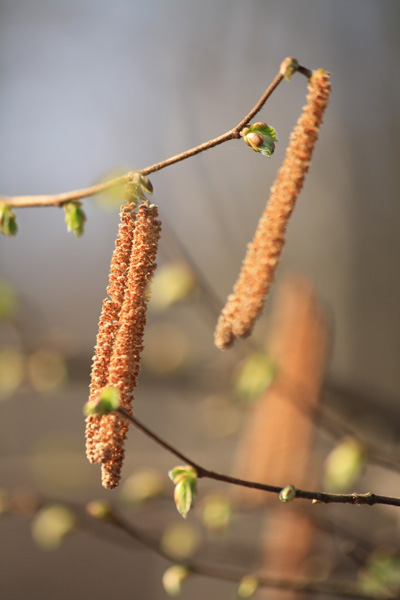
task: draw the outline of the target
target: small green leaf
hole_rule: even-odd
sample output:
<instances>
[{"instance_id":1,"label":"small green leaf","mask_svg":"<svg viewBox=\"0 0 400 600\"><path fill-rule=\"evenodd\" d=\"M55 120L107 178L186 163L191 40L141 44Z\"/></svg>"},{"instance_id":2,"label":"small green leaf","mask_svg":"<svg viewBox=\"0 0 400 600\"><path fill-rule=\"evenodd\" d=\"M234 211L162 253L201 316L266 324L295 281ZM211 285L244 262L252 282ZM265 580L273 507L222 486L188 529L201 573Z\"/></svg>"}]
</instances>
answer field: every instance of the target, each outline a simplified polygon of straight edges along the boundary
<instances>
[{"instance_id":1,"label":"small green leaf","mask_svg":"<svg viewBox=\"0 0 400 600\"><path fill-rule=\"evenodd\" d=\"M187 514L192 506L197 493L197 474L194 468L190 466L181 466L173 468L169 473L169 476L175 485L174 498L177 509L183 518L186 518Z\"/></svg>"},{"instance_id":2,"label":"small green leaf","mask_svg":"<svg viewBox=\"0 0 400 600\"><path fill-rule=\"evenodd\" d=\"M0 202L0 232L9 237L17 235L18 228L16 220L16 216L11 207L4 202Z\"/></svg>"},{"instance_id":3,"label":"small green leaf","mask_svg":"<svg viewBox=\"0 0 400 600\"><path fill-rule=\"evenodd\" d=\"M188 476L193 478L197 478L197 474L196 470L192 467L188 465L183 465L185 466L178 466L169 471L168 474L169 478L176 484L180 479L182 475L184 476Z\"/></svg>"},{"instance_id":4,"label":"small green leaf","mask_svg":"<svg viewBox=\"0 0 400 600\"><path fill-rule=\"evenodd\" d=\"M288 485L280 491L279 496L279 500L285 503L290 501L294 499L296 496L296 488L292 485Z\"/></svg>"},{"instance_id":5,"label":"small green leaf","mask_svg":"<svg viewBox=\"0 0 400 600\"><path fill-rule=\"evenodd\" d=\"M245 128L240 132L246 144L252 148L255 152L260 152L265 156L270 157L273 153L275 149L275 142L278 141L275 129L263 122L258 122Z\"/></svg>"},{"instance_id":6,"label":"small green leaf","mask_svg":"<svg viewBox=\"0 0 400 600\"><path fill-rule=\"evenodd\" d=\"M273 141L278 141L276 131L272 126L268 126L265 122L258 122L254 124L249 126L249 132L255 132L260 134L264 136L270 137Z\"/></svg>"},{"instance_id":7,"label":"small green leaf","mask_svg":"<svg viewBox=\"0 0 400 600\"><path fill-rule=\"evenodd\" d=\"M99 395L96 399L90 400L84 405L83 413L87 416L96 414L99 415L105 415L115 411L119 408L120 402L120 395L118 389L111 387L107 387L100 391Z\"/></svg>"},{"instance_id":8,"label":"small green leaf","mask_svg":"<svg viewBox=\"0 0 400 600\"><path fill-rule=\"evenodd\" d=\"M260 147L260 151L264 156L269 157L272 155L275 149L275 145L273 139L267 136L264 136L264 144Z\"/></svg>"},{"instance_id":9,"label":"small green leaf","mask_svg":"<svg viewBox=\"0 0 400 600\"><path fill-rule=\"evenodd\" d=\"M82 206L81 202L77 201L72 201L64 204L65 216L65 220L67 227L68 232L73 232L76 237L80 237L84 231L84 224L86 220L86 216L84 212L81 207Z\"/></svg>"},{"instance_id":10,"label":"small green leaf","mask_svg":"<svg viewBox=\"0 0 400 600\"><path fill-rule=\"evenodd\" d=\"M174 494L175 503L178 511L184 519L187 515L192 505L193 500L192 487L190 481L186 478L184 478L176 484Z\"/></svg>"}]
</instances>

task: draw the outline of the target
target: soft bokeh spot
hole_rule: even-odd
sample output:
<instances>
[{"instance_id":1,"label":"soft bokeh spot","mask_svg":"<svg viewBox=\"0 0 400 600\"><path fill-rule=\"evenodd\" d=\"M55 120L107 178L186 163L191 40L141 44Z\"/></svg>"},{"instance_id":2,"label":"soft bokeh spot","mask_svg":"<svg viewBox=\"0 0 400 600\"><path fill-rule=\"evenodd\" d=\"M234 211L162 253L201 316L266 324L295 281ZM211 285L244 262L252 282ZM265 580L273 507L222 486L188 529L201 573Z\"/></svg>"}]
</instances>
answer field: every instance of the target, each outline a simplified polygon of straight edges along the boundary
<instances>
[{"instance_id":1,"label":"soft bokeh spot","mask_svg":"<svg viewBox=\"0 0 400 600\"><path fill-rule=\"evenodd\" d=\"M6 399L15 392L22 382L24 378L24 356L18 349L10 347L7 347L0 349L0 400Z\"/></svg>"},{"instance_id":2,"label":"soft bokeh spot","mask_svg":"<svg viewBox=\"0 0 400 600\"><path fill-rule=\"evenodd\" d=\"M273 362L267 355L260 353L254 353L240 363L236 371L234 381L234 388L236 396L242 401L249 402L256 400L267 388L272 382L275 375L275 367Z\"/></svg>"},{"instance_id":3,"label":"soft bokeh spot","mask_svg":"<svg viewBox=\"0 0 400 600\"><path fill-rule=\"evenodd\" d=\"M0 280L0 319L8 319L14 316L18 307L18 296L16 291L14 287L8 282L4 280Z\"/></svg>"},{"instance_id":4,"label":"soft bokeh spot","mask_svg":"<svg viewBox=\"0 0 400 600\"><path fill-rule=\"evenodd\" d=\"M66 506L59 504L47 506L40 510L34 518L32 522L32 535L35 542L44 550L54 550L58 549L67 534L73 530L76 520L74 513Z\"/></svg>"},{"instance_id":5,"label":"soft bokeh spot","mask_svg":"<svg viewBox=\"0 0 400 600\"><path fill-rule=\"evenodd\" d=\"M199 406L199 422L202 428L204 434L211 438L219 439L230 436L237 432L242 421L242 414L239 408L233 404L228 395L220 394L213 394L204 399Z\"/></svg>"},{"instance_id":6,"label":"soft bokeh spot","mask_svg":"<svg viewBox=\"0 0 400 600\"><path fill-rule=\"evenodd\" d=\"M224 495L215 493L207 496L202 503L202 521L207 530L214 532L224 531L230 524L232 513L232 505L230 499Z\"/></svg>"},{"instance_id":7,"label":"soft bokeh spot","mask_svg":"<svg viewBox=\"0 0 400 600\"><path fill-rule=\"evenodd\" d=\"M161 543L161 549L176 560L181 560L192 556L199 546L201 539L198 529L189 523L172 523L167 526L162 536Z\"/></svg>"},{"instance_id":8,"label":"soft bokeh spot","mask_svg":"<svg viewBox=\"0 0 400 600\"><path fill-rule=\"evenodd\" d=\"M61 354L54 350L48 350L44 348L39 348L30 355L27 362L27 369L30 382L37 391L42 393L51 392L60 387L67 380L67 370L64 358Z\"/></svg>"},{"instance_id":9,"label":"soft bokeh spot","mask_svg":"<svg viewBox=\"0 0 400 600\"><path fill-rule=\"evenodd\" d=\"M176 261L168 264L162 267L156 272L151 288L151 296L150 307L155 310L161 312L166 310L176 303L188 299L195 288L195 279L192 272L185 262Z\"/></svg>"},{"instance_id":10,"label":"soft bokeh spot","mask_svg":"<svg viewBox=\"0 0 400 600\"><path fill-rule=\"evenodd\" d=\"M121 488L121 499L128 504L132 503L134 504L141 503L161 495L164 490L164 479L161 473L155 469L148 468L144 469L139 469L124 481Z\"/></svg>"},{"instance_id":11,"label":"soft bokeh spot","mask_svg":"<svg viewBox=\"0 0 400 600\"><path fill-rule=\"evenodd\" d=\"M339 441L338 443L328 456L325 463L324 478L324 485L328 490L340 492L346 491L357 479L361 474L364 468L366 459L365 452L361 444L355 438L347 437Z\"/></svg>"},{"instance_id":12,"label":"soft bokeh spot","mask_svg":"<svg viewBox=\"0 0 400 600\"><path fill-rule=\"evenodd\" d=\"M91 473L82 449L82 443L81 439L64 431L53 429L50 433L43 435L32 448L30 452L30 458L32 474L36 483L40 488L50 492L57 490L58 494L67 492L73 490L77 490L91 480Z\"/></svg>"},{"instance_id":13,"label":"soft bokeh spot","mask_svg":"<svg viewBox=\"0 0 400 600\"><path fill-rule=\"evenodd\" d=\"M143 355L143 362L147 369L153 373L159 375L167 375L172 374L179 370L184 366L189 350L189 339L187 334L182 327L171 322L159 322L149 327L146 332L145 337L145 347L146 351Z\"/></svg>"},{"instance_id":14,"label":"soft bokeh spot","mask_svg":"<svg viewBox=\"0 0 400 600\"><path fill-rule=\"evenodd\" d=\"M188 575L188 569L181 565L173 565L167 569L164 573L162 578L162 582L165 592L170 596L174 597L180 594L182 590L182 584Z\"/></svg>"}]
</instances>

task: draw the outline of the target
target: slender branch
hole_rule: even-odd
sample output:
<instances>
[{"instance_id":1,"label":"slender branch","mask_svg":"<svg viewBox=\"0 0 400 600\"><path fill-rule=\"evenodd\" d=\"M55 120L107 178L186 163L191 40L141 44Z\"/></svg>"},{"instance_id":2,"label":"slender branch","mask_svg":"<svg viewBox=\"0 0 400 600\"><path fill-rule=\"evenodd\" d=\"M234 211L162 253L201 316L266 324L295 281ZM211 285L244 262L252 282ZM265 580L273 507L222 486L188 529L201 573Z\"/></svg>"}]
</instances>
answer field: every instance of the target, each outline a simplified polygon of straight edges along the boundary
<instances>
[{"instance_id":1,"label":"slender branch","mask_svg":"<svg viewBox=\"0 0 400 600\"><path fill-rule=\"evenodd\" d=\"M349 582L325 581L298 580L260 577L256 577L259 587L290 590L297 592L307 592L311 594L318 594L323 593L327 595L338 595L349 598L368 599L378 597L364 593L359 586ZM205 564L191 560L180 561L181 565L187 568L189 572L193 574L215 578L235 583L239 583L244 576L249 573L240 573L235 569L224 566ZM160 546L158 541L120 517L113 512L109 523L114 525L123 531L130 537L146 547L153 552L170 562L175 562Z\"/></svg>"},{"instance_id":2,"label":"slender branch","mask_svg":"<svg viewBox=\"0 0 400 600\"><path fill-rule=\"evenodd\" d=\"M400 597L389 591L386 595L364 593L356 583L330 580L325 581L299 580L286 578L262 577L258 578L255 574L259 587L290 590L297 592L307 592L311 594L320 594L342 596L342 597L368 600L385 598L395 600ZM64 505L71 509L77 515L76 526L90 535L100 536L110 542L121 544L122 540L111 539L106 533L106 528L102 528L97 531L87 525L86 519L82 517L82 507L76 502L60 500L56 498L42 497L35 494L16 492L9 495L6 513L15 516L33 518L42 508L55 503ZM108 511L104 517L93 517L106 525L117 528L129 538L170 563L177 563L175 559L162 549L158 540L129 522L114 510L113 506L108 506ZM239 584L243 577L250 574L229 566L202 563L196 560L185 560L178 563L185 567L191 574L208 577Z\"/></svg>"},{"instance_id":3,"label":"slender branch","mask_svg":"<svg viewBox=\"0 0 400 600\"><path fill-rule=\"evenodd\" d=\"M276 486L248 481L212 471L203 467L181 452L153 432L135 417L130 415L119 407L118 411L138 429L148 437L169 452L184 462L191 466L196 470L198 478L206 478L228 483L244 487L261 490L270 493L279 494L286 485ZM400 507L400 498L386 496L375 494L370 492L366 493L335 494L331 493L309 491L296 489L294 497L311 500L315 503L337 503L359 505L372 505L379 504Z\"/></svg>"},{"instance_id":4,"label":"slender branch","mask_svg":"<svg viewBox=\"0 0 400 600\"><path fill-rule=\"evenodd\" d=\"M143 175L148 175L155 172L217 146L227 141L240 138L240 133L244 126L249 123L253 116L259 112L267 100L283 79L283 75L279 72L253 108L234 128L215 138L167 159L163 161L147 167L139 171ZM84 189L53 195L24 196L6 197L0 197L0 200L6 202L9 206L17 208L39 206L61 206L67 202L80 199L97 194L110 188L122 185L129 181L132 176L132 172L129 173L104 183L95 185ZM304 74L304 67L300 72ZM306 68L306 72L311 73Z\"/></svg>"}]
</instances>

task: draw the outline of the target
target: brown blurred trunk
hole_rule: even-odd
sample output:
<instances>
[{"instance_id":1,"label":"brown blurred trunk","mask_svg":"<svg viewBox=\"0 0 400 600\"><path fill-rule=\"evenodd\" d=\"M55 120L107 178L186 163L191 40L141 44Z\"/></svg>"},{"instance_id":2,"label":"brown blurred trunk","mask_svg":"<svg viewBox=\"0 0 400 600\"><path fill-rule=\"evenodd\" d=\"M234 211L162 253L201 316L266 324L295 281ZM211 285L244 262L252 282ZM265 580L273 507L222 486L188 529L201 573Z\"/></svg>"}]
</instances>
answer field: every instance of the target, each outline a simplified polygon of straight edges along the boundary
<instances>
[{"instance_id":1,"label":"brown blurred trunk","mask_svg":"<svg viewBox=\"0 0 400 600\"><path fill-rule=\"evenodd\" d=\"M319 308L312 287L305 279L295 278L283 285L277 298L268 353L277 365L277 374L271 386L253 407L238 452L235 472L240 477L283 487L290 484L303 489L314 486L316 477L312 454L315 426L328 346L327 326ZM303 565L313 548L316 534L313 524L303 509L303 502L295 501L289 505L282 505L277 498L259 491L242 488L237 492L237 500L244 505L268 505L262 533L260 575L287 578L301 578L304 574ZM274 598L291 598L291 592L274 592Z\"/></svg>"}]
</instances>

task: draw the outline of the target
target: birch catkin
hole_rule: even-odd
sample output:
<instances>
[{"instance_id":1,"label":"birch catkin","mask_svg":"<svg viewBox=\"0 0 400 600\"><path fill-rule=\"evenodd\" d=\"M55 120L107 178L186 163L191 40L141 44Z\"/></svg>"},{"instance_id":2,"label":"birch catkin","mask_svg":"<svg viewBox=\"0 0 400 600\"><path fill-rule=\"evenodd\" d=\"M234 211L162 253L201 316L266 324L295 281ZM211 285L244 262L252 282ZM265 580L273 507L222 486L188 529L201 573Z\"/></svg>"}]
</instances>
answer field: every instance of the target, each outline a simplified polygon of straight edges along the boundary
<instances>
[{"instance_id":1,"label":"birch catkin","mask_svg":"<svg viewBox=\"0 0 400 600\"><path fill-rule=\"evenodd\" d=\"M119 317L125 292L127 276L132 249L133 235L136 217L133 204L122 205L120 216L121 220L110 267L109 284L107 291L109 295L103 302L98 329L97 341L92 366L89 400L95 399L97 393L108 384L108 372L114 341L118 327ZM91 415L86 418L86 452L89 461L93 463L98 462L101 458L99 451L101 444L99 444L101 415Z\"/></svg>"},{"instance_id":2,"label":"birch catkin","mask_svg":"<svg viewBox=\"0 0 400 600\"><path fill-rule=\"evenodd\" d=\"M307 96L307 103L291 135L285 158L271 189L269 201L260 220L252 242L248 246L247 253L234 289L220 315L215 332L215 343L221 350L230 347L237 337L246 337L250 335L256 320L261 314L284 245L287 223L303 185L309 166L324 112L326 108L331 88L329 74L321 69L313 72L309 85L309 92Z\"/></svg>"},{"instance_id":3,"label":"birch catkin","mask_svg":"<svg viewBox=\"0 0 400 600\"><path fill-rule=\"evenodd\" d=\"M110 283L107 289L110 299L104 300L92 372L92 380L90 388L90 399L94 399L104 387L111 386L119 390L120 405L126 412L131 412L133 394L140 368L140 356L143 349L143 337L146 320L146 313L148 297L148 284L156 267L155 262L161 227L156 206L145 203L140 206L136 215L133 211L123 210L121 214L122 221L111 265ZM101 416L95 415L87 417L87 454L90 461L102 463L102 482L104 487L113 488L118 485L124 454L124 443L129 425L119 413L112 413Z\"/></svg>"}]
</instances>

